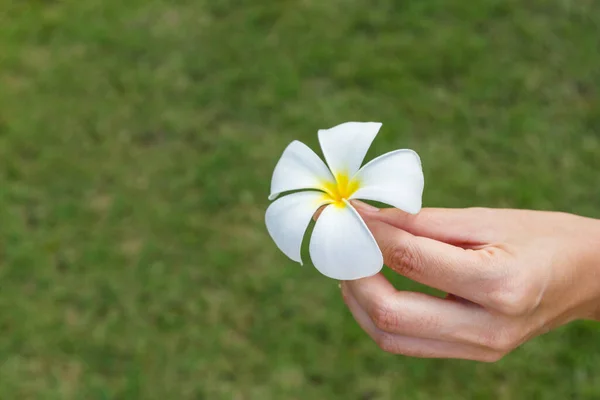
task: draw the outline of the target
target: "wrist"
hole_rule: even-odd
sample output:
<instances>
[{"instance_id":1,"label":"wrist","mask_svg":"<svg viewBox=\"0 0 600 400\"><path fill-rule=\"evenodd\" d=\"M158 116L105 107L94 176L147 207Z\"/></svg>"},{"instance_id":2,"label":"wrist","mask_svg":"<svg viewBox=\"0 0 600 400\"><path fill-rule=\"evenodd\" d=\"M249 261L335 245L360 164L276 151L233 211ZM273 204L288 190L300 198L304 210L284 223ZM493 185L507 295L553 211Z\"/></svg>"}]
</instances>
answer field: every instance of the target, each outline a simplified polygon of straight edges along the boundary
<instances>
[{"instance_id":1,"label":"wrist","mask_svg":"<svg viewBox=\"0 0 600 400\"><path fill-rule=\"evenodd\" d=\"M587 266L588 276L591 282L595 283L595 295L591 305L591 319L600 321L600 220L591 219L590 221L589 240L586 241L588 245L588 250L586 253L585 262Z\"/></svg>"}]
</instances>

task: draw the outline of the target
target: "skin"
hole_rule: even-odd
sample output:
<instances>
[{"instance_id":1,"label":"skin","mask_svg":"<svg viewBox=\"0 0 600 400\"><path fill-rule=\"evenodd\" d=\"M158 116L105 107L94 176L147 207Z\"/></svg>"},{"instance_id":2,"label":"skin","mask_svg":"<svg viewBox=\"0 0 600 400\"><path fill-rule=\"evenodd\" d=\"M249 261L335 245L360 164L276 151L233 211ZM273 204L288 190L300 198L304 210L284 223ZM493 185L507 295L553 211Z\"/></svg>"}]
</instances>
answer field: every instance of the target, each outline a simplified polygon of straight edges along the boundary
<instances>
[{"instance_id":1,"label":"skin","mask_svg":"<svg viewBox=\"0 0 600 400\"><path fill-rule=\"evenodd\" d=\"M382 349L392 353L425 358L453 358L495 362L528 340L574 320L585 319L600 320L600 221L564 213L501 209L424 209L417 215L410 215L395 209L376 209L358 201L355 205L381 248L386 265L403 276L449 293L445 299L419 293L396 290L382 274L354 281L341 282L341 287L344 300L357 322Z\"/></svg>"}]
</instances>

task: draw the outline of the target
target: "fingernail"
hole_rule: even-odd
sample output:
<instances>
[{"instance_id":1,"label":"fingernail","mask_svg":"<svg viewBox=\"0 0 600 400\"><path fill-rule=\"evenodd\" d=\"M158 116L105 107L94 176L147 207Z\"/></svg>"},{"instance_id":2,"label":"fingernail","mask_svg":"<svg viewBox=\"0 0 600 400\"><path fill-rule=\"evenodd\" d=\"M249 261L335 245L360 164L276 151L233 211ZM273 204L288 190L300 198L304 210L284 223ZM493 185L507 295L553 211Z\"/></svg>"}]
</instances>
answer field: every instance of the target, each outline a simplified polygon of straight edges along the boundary
<instances>
[{"instance_id":1,"label":"fingernail","mask_svg":"<svg viewBox=\"0 0 600 400\"><path fill-rule=\"evenodd\" d=\"M376 212L380 211L380 209L371 205L358 200L353 200L352 203L355 207L361 211L366 212Z\"/></svg>"}]
</instances>

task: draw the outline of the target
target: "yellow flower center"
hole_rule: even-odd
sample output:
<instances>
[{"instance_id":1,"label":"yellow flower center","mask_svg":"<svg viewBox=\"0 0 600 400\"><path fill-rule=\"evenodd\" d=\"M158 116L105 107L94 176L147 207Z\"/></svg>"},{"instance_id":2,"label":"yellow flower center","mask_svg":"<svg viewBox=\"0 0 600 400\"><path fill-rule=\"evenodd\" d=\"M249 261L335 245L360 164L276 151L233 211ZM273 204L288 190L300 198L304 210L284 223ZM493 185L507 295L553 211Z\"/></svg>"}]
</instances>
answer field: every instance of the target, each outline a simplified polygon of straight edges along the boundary
<instances>
[{"instance_id":1,"label":"yellow flower center","mask_svg":"<svg viewBox=\"0 0 600 400\"><path fill-rule=\"evenodd\" d=\"M348 200L352 194L356 192L360 185L359 181L355 179L350 179L347 173L339 173L335 175L335 182L328 181L323 183L323 189L325 192L325 196L328 200L332 200L334 206L343 207L345 206L344 200Z\"/></svg>"}]
</instances>

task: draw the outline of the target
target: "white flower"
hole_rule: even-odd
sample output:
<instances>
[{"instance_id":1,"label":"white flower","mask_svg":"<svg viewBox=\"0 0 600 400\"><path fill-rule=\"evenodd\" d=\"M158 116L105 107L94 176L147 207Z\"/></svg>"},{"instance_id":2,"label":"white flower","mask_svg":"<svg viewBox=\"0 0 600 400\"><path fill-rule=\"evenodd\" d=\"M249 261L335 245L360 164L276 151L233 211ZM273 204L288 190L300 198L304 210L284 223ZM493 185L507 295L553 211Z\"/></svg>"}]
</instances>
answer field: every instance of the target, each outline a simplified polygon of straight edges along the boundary
<instances>
[{"instance_id":1,"label":"white flower","mask_svg":"<svg viewBox=\"0 0 600 400\"><path fill-rule=\"evenodd\" d=\"M310 242L310 256L315 267L324 275L339 280L353 280L374 275L380 271L383 265L383 258L377 243L360 216L348 201L354 199L372 200L388 204L412 214L420 212L424 180L419 156L414 151L405 149L393 151L376 158L360 168L363 160L382 124L373 122L348 122L326 130L318 130L318 137L327 165L309 147L298 141L292 142L285 150L274 170L269 199L273 200L284 192L302 190L285 196L272 203L266 211L266 225L269 233L281 251L293 260L301 264L301 246L304 234L315 212L323 205L328 205L317 220Z\"/></svg>"}]
</instances>

